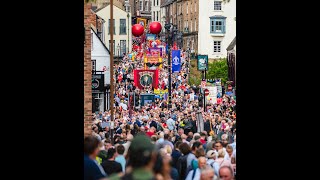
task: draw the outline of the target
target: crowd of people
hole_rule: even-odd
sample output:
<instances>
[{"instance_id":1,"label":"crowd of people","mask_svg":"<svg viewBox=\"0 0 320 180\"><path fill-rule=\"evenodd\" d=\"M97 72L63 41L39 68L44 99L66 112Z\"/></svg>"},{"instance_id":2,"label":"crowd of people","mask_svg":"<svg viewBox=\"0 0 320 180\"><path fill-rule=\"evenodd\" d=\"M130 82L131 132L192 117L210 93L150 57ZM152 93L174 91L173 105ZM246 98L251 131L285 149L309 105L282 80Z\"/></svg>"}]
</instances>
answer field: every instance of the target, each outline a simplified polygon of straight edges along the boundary
<instances>
[{"instance_id":1,"label":"crowd of people","mask_svg":"<svg viewBox=\"0 0 320 180\"><path fill-rule=\"evenodd\" d=\"M133 61L127 55L115 67L114 77L116 81L114 100L115 114L112 122L110 111L94 113L93 118L92 135L84 138L84 174L85 180L119 179L150 180L233 180L236 176L236 101L233 97L222 93L220 104L207 104L205 109L201 102L200 88L188 83L190 60L187 53L182 51L181 61L182 65L180 73L172 73L172 97L169 103L167 95L160 96L154 102L141 105L131 105L129 95L134 93L138 96L142 93L153 93L154 88L139 89L134 86L133 79L133 70L144 68L143 60L138 58ZM168 65L164 59L159 76L159 89L168 89ZM202 120L199 120L200 115Z\"/></svg>"}]
</instances>

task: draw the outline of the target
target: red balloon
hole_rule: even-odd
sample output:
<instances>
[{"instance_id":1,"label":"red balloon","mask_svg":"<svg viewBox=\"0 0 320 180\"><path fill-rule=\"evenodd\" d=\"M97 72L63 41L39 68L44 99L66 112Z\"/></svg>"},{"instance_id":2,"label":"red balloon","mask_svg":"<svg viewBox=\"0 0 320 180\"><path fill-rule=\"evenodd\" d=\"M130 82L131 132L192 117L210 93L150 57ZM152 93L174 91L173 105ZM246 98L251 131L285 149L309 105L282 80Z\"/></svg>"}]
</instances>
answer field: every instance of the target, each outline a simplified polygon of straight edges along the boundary
<instances>
[{"instance_id":1,"label":"red balloon","mask_svg":"<svg viewBox=\"0 0 320 180\"><path fill-rule=\"evenodd\" d=\"M162 27L160 23L158 22L152 22L151 24L150 22L149 30L150 28L150 33L155 34L159 34L161 31Z\"/></svg>"},{"instance_id":2,"label":"red balloon","mask_svg":"<svg viewBox=\"0 0 320 180\"><path fill-rule=\"evenodd\" d=\"M136 24L132 26L132 34L137 37L141 36L144 32L144 27L143 26L139 24Z\"/></svg>"}]
</instances>

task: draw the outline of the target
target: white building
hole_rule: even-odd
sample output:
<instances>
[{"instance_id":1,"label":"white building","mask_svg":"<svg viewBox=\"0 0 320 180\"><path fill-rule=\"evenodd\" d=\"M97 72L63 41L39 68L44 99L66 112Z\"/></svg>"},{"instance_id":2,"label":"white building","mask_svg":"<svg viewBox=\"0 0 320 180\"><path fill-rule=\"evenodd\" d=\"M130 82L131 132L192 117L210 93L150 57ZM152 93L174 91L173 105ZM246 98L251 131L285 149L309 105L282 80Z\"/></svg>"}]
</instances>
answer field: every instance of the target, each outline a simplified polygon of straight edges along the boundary
<instances>
[{"instance_id":1,"label":"white building","mask_svg":"<svg viewBox=\"0 0 320 180\"><path fill-rule=\"evenodd\" d=\"M109 85L110 83L110 52L109 50L102 41L98 35L96 30L94 26L91 29L91 52L92 70L97 72L95 73L98 74L104 74L104 87L106 87L108 83ZM106 93L104 92L93 92L92 94L93 100L93 104L97 104L99 111L104 111L104 108L108 109L109 105L109 98L105 97ZM101 34L104 34L103 30Z\"/></svg>"},{"instance_id":2,"label":"white building","mask_svg":"<svg viewBox=\"0 0 320 180\"><path fill-rule=\"evenodd\" d=\"M130 13L128 13L120 8L114 5L113 7L114 29L114 33L113 38L114 42L113 47L113 53L115 57L122 56L124 52L125 53L131 51L132 47L132 39L131 26L132 26ZM109 29L110 23L110 5L107 5L107 6L97 11L96 10L96 14L106 20L106 23L104 23L104 29L106 30L104 38L105 38L104 42L107 43L107 46L109 50L111 44L110 39Z\"/></svg>"},{"instance_id":3,"label":"white building","mask_svg":"<svg viewBox=\"0 0 320 180\"><path fill-rule=\"evenodd\" d=\"M162 0L151 0L152 4L151 2L151 20L154 21L160 22L161 20L161 16L160 7Z\"/></svg>"},{"instance_id":4,"label":"white building","mask_svg":"<svg viewBox=\"0 0 320 180\"><path fill-rule=\"evenodd\" d=\"M226 49L232 41L236 35L236 0L231 0L225 3L220 0L199 0L199 23L200 21L199 29L198 40L198 54L208 55L208 59L227 58L227 51Z\"/></svg>"}]
</instances>

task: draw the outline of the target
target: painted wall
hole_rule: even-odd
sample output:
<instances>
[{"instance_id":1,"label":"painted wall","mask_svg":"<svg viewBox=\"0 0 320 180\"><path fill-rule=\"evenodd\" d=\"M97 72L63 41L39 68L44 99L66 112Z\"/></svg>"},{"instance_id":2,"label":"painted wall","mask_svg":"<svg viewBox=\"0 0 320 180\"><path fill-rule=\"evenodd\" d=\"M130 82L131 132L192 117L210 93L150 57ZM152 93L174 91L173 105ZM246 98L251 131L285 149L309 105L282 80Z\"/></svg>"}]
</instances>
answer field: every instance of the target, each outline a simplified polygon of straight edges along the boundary
<instances>
[{"instance_id":1,"label":"painted wall","mask_svg":"<svg viewBox=\"0 0 320 180\"><path fill-rule=\"evenodd\" d=\"M106 66L106 71L104 72L105 80L105 84L110 84L110 55L109 53L101 42L91 28L92 40L93 38L93 40L91 52L91 60L96 60L96 71L103 71L103 67Z\"/></svg>"},{"instance_id":2,"label":"painted wall","mask_svg":"<svg viewBox=\"0 0 320 180\"><path fill-rule=\"evenodd\" d=\"M131 29L132 25L131 20L131 16L129 12L129 46L128 44L128 19L127 15L128 13L121 9L115 6L113 6L113 17L115 21L115 32L113 36L113 38L115 41L115 51L114 49L115 54L113 55L118 56L117 46L120 45L120 40L126 40L126 47L129 51L130 52L132 48L132 34ZM109 42L110 36L109 32L109 28L110 10L110 5L109 5L97 12L95 13L99 16L103 18L106 22L104 23L105 33L105 42L106 46L110 51ZM123 35L119 35L120 31L120 19L126 19L126 34Z\"/></svg>"},{"instance_id":3,"label":"painted wall","mask_svg":"<svg viewBox=\"0 0 320 180\"><path fill-rule=\"evenodd\" d=\"M198 50L199 54L207 54L210 59L223 58L227 56L227 51L226 49L232 41L236 35L236 23L235 19L236 15L236 0L232 0L228 3L222 3L222 10L218 11L214 10L214 0L207 0L203 1L199 1L199 22L202 22L199 26L199 32L198 36L199 40L198 45ZM210 18L208 18L212 16L216 16L219 15L226 17L226 33L222 35L223 34L211 34L210 31ZM221 41L221 53L214 53L213 46L214 44L213 40Z\"/></svg>"}]
</instances>

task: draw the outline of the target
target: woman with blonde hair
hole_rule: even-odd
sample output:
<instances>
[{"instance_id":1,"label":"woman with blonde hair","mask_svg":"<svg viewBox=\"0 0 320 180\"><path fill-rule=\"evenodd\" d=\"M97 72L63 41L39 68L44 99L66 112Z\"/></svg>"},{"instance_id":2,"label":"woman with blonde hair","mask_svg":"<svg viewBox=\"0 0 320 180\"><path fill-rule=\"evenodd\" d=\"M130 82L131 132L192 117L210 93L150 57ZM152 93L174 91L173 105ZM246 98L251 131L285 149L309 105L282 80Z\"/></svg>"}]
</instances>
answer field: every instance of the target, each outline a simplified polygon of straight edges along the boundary
<instances>
[{"instance_id":1,"label":"woman with blonde hair","mask_svg":"<svg viewBox=\"0 0 320 180\"><path fill-rule=\"evenodd\" d=\"M223 149L219 149L221 150L218 150L218 157L215 161L219 166L220 167L227 166L231 168L232 170L232 174L234 174L234 172L232 164L230 160L224 158L226 154L224 150Z\"/></svg>"}]
</instances>

